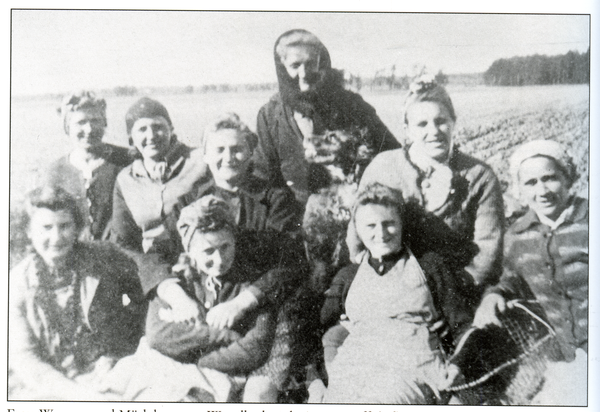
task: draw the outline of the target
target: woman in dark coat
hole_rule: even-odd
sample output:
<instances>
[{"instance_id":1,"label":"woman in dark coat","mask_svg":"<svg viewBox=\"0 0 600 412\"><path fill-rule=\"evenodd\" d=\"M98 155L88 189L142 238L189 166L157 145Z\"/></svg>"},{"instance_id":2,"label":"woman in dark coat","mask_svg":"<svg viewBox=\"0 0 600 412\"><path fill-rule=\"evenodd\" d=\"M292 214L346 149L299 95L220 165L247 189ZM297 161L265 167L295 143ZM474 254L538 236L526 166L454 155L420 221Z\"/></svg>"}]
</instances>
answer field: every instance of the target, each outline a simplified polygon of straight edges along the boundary
<instances>
[{"instance_id":1,"label":"woman in dark coat","mask_svg":"<svg viewBox=\"0 0 600 412\"><path fill-rule=\"evenodd\" d=\"M85 221L85 226L81 233L82 240L102 240L107 238L113 203L112 197L116 178L121 169L132 161L127 148L109 144L102 141L107 124L106 113L106 102L90 91L82 91L65 96L59 110L62 117L64 129L72 144L72 151L52 163L40 176L40 185L61 186L76 198Z\"/></svg>"},{"instance_id":2,"label":"woman in dark coat","mask_svg":"<svg viewBox=\"0 0 600 412\"><path fill-rule=\"evenodd\" d=\"M301 348L300 337L305 338L312 332L308 326L316 318L290 319L290 307L299 310L307 305L308 301L300 302L298 295L306 296L306 292L302 285L308 277L303 245L299 235L302 207L288 187L276 187L252 173L252 155L257 143L257 136L234 114L226 114L216 119L205 130L203 143L204 159L211 171L212 183L200 186L198 191L187 196L199 199L207 195L214 195L226 201L230 205L238 228L237 249L244 259L247 268L255 272L255 280L248 289L230 301L215 306L207 315L208 324L218 327L228 327L249 311L266 303L281 307L274 346L268 361L258 372L268 377L279 391L284 391L297 362L298 350L310 350L310 348ZM281 268L277 272L269 271L276 266ZM319 340L312 339L313 347ZM318 323L313 322L313 331Z\"/></svg>"},{"instance_id":3,"label":"woman in dark coat","mask_svg":"<svg viewBox=\"0 0 600 412\"><path fill-rule=\"evenodd\" d=\"M304 141L315 135L324 135L327 131L348 130L362 130L363 142L367 150L374 155L380 152L401 147L398 142L377 115L374 108L364 101L360 95L344 89L341 73L332 68L328 50L315 35L305 30L298 29L285 32L277 39L274 49L274 57L279 86L279 92L266 104L260 109L257 121L258 145L255 154L255 164L258 174L277 186L289 186L301 203L305 204L310 194L311 184L309 174L309 165L305 158Z\"/></svg>"},{"instance_id":4,"label":"woman in dark coat","mask_svg":"<svg viewBox=\"0 0 600 412\"><path fill-rule=\"evenodd\" d=\"M10 272L9 398L25 400L110 400L105 396L100 394L95 386L118 359L134 352L143 333L146 305L135 264L112 244L79 242L77 238L85 223L74 198L61 188L45 187L32 192L28 199L28 233L33 245L31 253Z\"/></svg>"}]
</instances>

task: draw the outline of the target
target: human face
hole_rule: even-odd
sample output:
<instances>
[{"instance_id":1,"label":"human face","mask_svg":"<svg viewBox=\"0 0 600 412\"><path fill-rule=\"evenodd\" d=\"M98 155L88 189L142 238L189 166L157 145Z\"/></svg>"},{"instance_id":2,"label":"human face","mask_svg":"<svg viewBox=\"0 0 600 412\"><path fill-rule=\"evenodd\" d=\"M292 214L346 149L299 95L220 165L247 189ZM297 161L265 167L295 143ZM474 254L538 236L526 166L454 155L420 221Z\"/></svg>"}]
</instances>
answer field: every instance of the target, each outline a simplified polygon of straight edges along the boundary
<instances>
[{"instance_id":1,"label":"human face","mask_svg":"<svg viewBox=\"0 0 600 412\"><path fill-rule=\"evenodd\" d=\"M78 231L72 214L66 210L61 210L55 211L45 208L35 208L31 217L28 230L28 235L36 251L43 259L46 264L52 268L58 266L65 260L72 250L78 235Z\"/></svg>"},{"instance_id":2,"label":"human face","mask_svg":"<svg viewBox=\"0 0 600 412\"><path fill-rule=\"evenodd\" d=\"M68 120L68 134L74 146L86 151L101 144L102 138L105 131L105 120L100 110L94 109L84 109L70 113Z\"/></svg>"},{"instance_id":3,"label":"human face","mask_svg":"<svg viewBox=\"0 0 600 412\"><path fill-rule=\"evenodd\" d=\"M217 277L226 273L231 267L233 263L235 254L235 242L233 234L228 229L223 229L219 231L202 233L196 232L192 237L189 248L189 255L195 263L197 269L212 277Z\"/></svg>"},{"instance_id":4,"label":"human face","mask_svg":"<svg viewBox=\"0 0 600 412\"><path fill-rule=\"evenodd\" d=\"M412 145L411 149L413 148L422 154L427 156L440 162L444 162L449 158L453 143L452 134L455 122L453 121L449 111L445 106L435 102L423 101L425 102L417 102L409 106L406 113L407 121L406 127L407 135Z\"/></svg>"},{"instance_id":5,"label":"human face","mask_svg":"<svg viewBox=\"0 0 600 412\"><path fill-rule=\"evenodd\" d=\"M150 159L156 161L160 161L164 159L170 147L172 134L172 128L168 121L162 116L158 116L151 118L141 118L136 121L132 127L130 135L136 148L142 155L143 159Z\"/></svg>"},{"instance_id":6,"label":"human face","mask_svg":"<svg viewBox=\"0 0 600 412\"><path fill-rule=\"evenodd\" d=\"M322 76L319 70L319 55L316 49L312 47L302 46L291 46L286 49L285 56L282 57L281 60L287 72L291 78L298 80L300 91L310 91Z\"/></svg>"},{"instance_id":7,"label":"human face","mask_svg":"<svg viewBox=\"0 0 600 412\"><path fill-rule=\"evenodd\" d=\"M223 129L213 133L208 134L205 149L205 160L217 184L226 188L230 188L236 184L246 173L252 156L252 152L245 138L239 131L231 129Z\"/></svg>"},{"instance_id":8,"label":"human face","mask_svg":"<svg viewBox=\"0 0 600 412\"><path fill-rule=\"evenodd\" d=\"M402 247L402 233L403 225L396 209L387 206L375 204L367 204L358 207L355 213L355 221L357 234L371 254L372 257L379 259L383 257L399 251Z\"/></svg>"},{"instance_id":9,"label":"human face","mask_svg":"<svg viewBox=\"0 0 600 412\"><path fill-rule=\"evenodd\" d=\"M539 215L543 215L552 220L556 220L564 210L567 205L569 197L569 183L564 173L557 165L555 161L547 157L538 156L527 159L520 165L519 172L519 187L522 200Z\"/></svg>"}]
</instances>

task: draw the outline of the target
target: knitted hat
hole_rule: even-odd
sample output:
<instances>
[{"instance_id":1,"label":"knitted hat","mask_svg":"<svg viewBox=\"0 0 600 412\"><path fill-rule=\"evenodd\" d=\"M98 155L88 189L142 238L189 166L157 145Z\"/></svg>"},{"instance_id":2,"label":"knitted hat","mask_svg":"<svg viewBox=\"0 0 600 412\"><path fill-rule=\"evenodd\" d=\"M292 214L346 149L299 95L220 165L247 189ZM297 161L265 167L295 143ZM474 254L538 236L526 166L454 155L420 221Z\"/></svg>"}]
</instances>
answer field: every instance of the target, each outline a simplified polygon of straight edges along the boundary
<instances>
[{"instance_id":1,"label":"knitted hat","mask_svg":"<svg viewBox=\"0 0 600 412\"><path fill-rule=\"evenodd\" d=\"M444 87L438 84L433 76L429 75L423 75L413 81L409 88L409 92L404 103L404 123L408 124L407 113L408 108L413 104L419 102L436 102L446 107L453 121L456 121L456 114L450 97Z\"/></svg>"},{"instance_id":2,"label":"knitted hat","mask_svg":"<svg viewBox=\"0 0 600 412\"><path fill-rule=\"evenodd\" d=\"M524 161L530 158L538 156L542 156L553 159L562 170L568 180L570 185L574 183L578 176L572 159L561 144L555 141L547 140L533 140L522 145L517 148L510 158L509 165L513 186L513 192L518 199L519 195L519 168Z\"/></svg>"},{"instance_id":3,"label":"knitted hat","mask_svg":"<svg viewBox=\"0 0 600 412\"><path fill-rule=\"evenodd\" d=\"M61 116L63 123L63 127L66 133L69 134L69 121L71 113L81 110L97 110L103 119L103 126L107 127L106 108L106 100L99 98L91 91L82 90L67 95L62 99L61 104L57 111Z\"/></svg>"},{"instance_id":4,"label":"knitted hat","mask_svg":"<svg viewBox=\"0 0 600 412\"><path fill-rule=\"evenodd\" d=\"M147 97L143 97L130 107L126 115L126 120L127 132L129 135L136 121L142 118L152 118L161 116L166 119L169 125L172 126L172 122L167 110L164 105L157 101Z\"/></svg>"},{"instance_id":5,"label":"knitted hat","mask_svg":"<svg viewBox=\"0 0 600 412\"><path fill-rule=\"evenodd\" d=\"M235 220L230 210L228 203L222 199L213 195L206 195L187 206L182 209L177 224L177 229L179 233L185 250L188 251L193 235L197 230L203 233L217 231L226 228L234 231L234 224Z\"/></svg>"}]
</instances>

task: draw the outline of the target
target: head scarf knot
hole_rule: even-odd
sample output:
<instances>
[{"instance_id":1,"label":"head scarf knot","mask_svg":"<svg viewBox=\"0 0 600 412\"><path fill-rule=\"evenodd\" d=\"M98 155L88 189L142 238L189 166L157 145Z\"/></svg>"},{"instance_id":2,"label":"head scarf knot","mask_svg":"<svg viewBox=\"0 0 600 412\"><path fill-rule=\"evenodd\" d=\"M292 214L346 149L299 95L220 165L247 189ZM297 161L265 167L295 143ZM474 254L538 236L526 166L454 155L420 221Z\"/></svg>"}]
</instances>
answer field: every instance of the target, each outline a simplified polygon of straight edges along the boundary
<instances>
[{"instance_id":1,"label":"head scarf knot","mask_svg":"<svg viewBox=\"0 0 600 412\"><path fill-rule=\"evenodd\" d=\"M186 251L189 251L189 247L194 233L198 230L202 232L218 231L224 228L228 228L233 229L235 220L230 210L228 203L222 199L213 195L208 195L199 199L182 209L177 224L177 229L180 235L182 243Z\"/></svg>"}]
</instances>

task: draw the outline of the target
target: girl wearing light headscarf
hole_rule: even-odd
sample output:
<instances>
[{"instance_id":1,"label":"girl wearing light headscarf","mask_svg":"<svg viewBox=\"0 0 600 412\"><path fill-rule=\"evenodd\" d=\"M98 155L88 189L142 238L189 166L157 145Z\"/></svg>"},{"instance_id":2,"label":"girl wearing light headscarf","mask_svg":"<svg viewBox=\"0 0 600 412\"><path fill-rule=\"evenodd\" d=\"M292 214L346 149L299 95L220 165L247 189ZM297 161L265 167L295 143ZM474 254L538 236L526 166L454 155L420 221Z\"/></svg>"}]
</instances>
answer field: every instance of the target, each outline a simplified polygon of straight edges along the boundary
<instances>
[{"instance_id":1,"label":"girl wearing light headscarf","mask_svg":"<svg viewBox=\"0 0 600 412\"><path fill-rule=\"evenodd\" d=\"M172 307L158 296L151 301L146 326L146 337L135 355L119 364L109 382L111 391L123 394L124 399L155 401L215 401L276 402L278 392L268 377L261 374L259 369L269 356L276 328L276 306L267 302L246 312L242 317L229 327L214 327L207 323L207 313L213 307L232 300L249 289L256 276L236 247L237 230L233 212L225 201L212 195L208 195L182 209L177 226L185 252L181 256L173 271L176 276L172 281L177 282L197 307L199 315L185 322L175 319ZM143 376L136 372L132 373L135 367L144 368Z\"/></svg>"},{"instance_id":2,"label":"girl wearing light headscarf","mask_svg":"<svg viewBox=\"0 0 600 412\"><path fill-rule=\"evenodd\" d=\"M106 101L90 91L81 91L65 96L59 109L65 133L71 141L72 151L49 165L40 176L39 186L60 186L76 198L81 212L85 220L85 225L80 235L81 240L102 240L107 239L113 204L113 190L117 176L121 169L132 161L128 149L103 142L107 122L106 111Z\"/></svg>"},{"instance_id":3,"label":"girl wearing light headscarf","mask_svg":"<svg viewBox=\"0 0 600 412\"><path fill-rule=\"evenodd\" d=\"M563 146L556 142L547 140L535 140L524 144L515 151L510 160L510 168L514 191L523 204L528 206L528 212L510 226L505 237L505 271L498 285L489 289L476 314L475 325L481 327L491 323L499 324L496 313L505 311L509 300L517 298L537 299L544 309L556 333L561 349L546 373L544 386L533 402L546 405L585 405L587 392L586 370L588 342L589 260L589 220L587 200L571 194L571 188L577 177L573 161Z\"/></svg>"}]
</instances>

